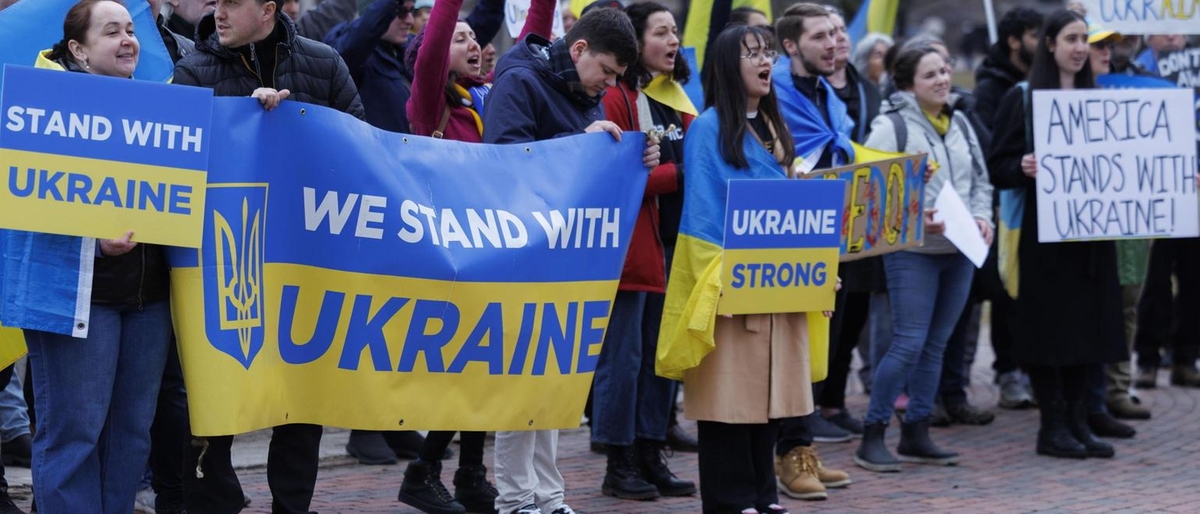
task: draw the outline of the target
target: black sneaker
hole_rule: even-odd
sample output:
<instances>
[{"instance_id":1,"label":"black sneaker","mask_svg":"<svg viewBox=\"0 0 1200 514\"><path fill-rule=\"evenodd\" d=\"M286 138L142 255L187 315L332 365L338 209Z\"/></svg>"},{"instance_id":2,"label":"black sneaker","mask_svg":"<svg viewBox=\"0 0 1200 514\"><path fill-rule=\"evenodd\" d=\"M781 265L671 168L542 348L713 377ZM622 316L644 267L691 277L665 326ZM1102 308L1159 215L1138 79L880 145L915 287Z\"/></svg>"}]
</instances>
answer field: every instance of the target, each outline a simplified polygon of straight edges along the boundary
<instances>
[{"instance_id":1,"label":"black sneaker","mask_svg":"<svg viewBox=\"0 0 1200 514\"><path fill-rule=\"evenodd\" d=\"M454 496L457 501L462 504L468 513L491 514L497 513L494 506L498 491L487 479L487 469L482 465L460 467L456 472L453 482L455 489Z\"/></svg>"},{"instance_id":2,"label":"black sneaker","mask_svg":"<svg viewBox=\"0 0 1200 514\"><path fill-rule=\"evenodd\" d=\"M348 454L358 460L360 464L369 465L389 465L397 463L397 456L388 445L381 433L376 431L352 430L345 448Z\"/></svg>"},{"instance_id":3,"label":"black sneaker","mask_svg":"<svg viewBox=\"0 0 1200 514\"><path fill-rule=\"evenodd\" d=\"M6 491L0 493L0 514L27 514L19 508L13 501Z\"/></svg>"},{"instance_id":4,"label":"black sneaker","mask_svg":"<svg viewBox=\"0 0 1200 514\"><path fill-rule=\"evenodd\" d=\"M824 418L826 421L856 437L861 437L863 434L863 424L846 410L842 409L836 414Z\"/></svg>"},{"instance_id":5,"label":"black sneaker","mask_svg":"<svg viewBox=\"0 0 1200 514\"><path fill-rule=\"evenodd\" d=\"M828 421L818 413L803 416L801 419L807 429L815 442L834 443L849 442L853 437L850 432L836 426Z\"/></svg>"},{"instance_id":6,"label":"black sneaker","mask_svg":"<svg viewBox=\"0 0 1200 514\"><path fill-rule=\"evenodd\" d=\"M417 460L409 463L397 497L399 501L428 514L466 514L466 508L453 497L441 482L440 478L442 465L440 461L428 462Z\"/></svg>"},{"instance_id":7,"label":"black sneaker","mask_svg":"<svg viewBox=\"0 0 1200 514\"><path fill-rule=\"evenodd\" d=\"M994 421L995 417L993 413L980 410L967 403L949 405L945 407L946 412L951 421L956 424L971 425L975 425L980 426L989 424Z\"/></svg>"}]
</instances>

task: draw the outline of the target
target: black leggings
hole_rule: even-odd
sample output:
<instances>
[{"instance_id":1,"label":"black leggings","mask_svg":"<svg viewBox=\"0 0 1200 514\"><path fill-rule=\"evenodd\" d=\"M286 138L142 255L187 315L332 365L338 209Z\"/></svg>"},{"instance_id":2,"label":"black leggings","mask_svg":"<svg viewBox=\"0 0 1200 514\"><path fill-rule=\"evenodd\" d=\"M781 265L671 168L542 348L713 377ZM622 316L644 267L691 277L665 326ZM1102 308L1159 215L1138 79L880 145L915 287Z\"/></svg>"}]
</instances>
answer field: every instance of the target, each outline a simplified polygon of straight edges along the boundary
<instances>
[{"instance_id":1,"label":"black leggings","mask_svg":"<svg viewBox=\"0 0 1200 514\"><path fill-rule=\"evenodd\" d=\"M476 432L462 431L460 438L459 468L469 466L483 466L485 432ZM450 445L457 431L429 431L419 453L419 459L426 462L436 462L440 461L446 450Z\"/></svg>"},{"instance_id":2,"label":"black leggings","mask_svg":"<svg viewBox=\"0 0 1200 514\"><path fill-rule=\"evenodd\" d=\"M1074 366L1028 366L1028 372L1033 390L1039 405L1050 406L1057 402L1078 402L1084 400L1089 378L1089 365L1076 365Z\"/></svg>"},{"instance_id":3,"label":"black leggings","mask_svg":"<svg viewBox=\"0 0 1200 514\"><path fill-rule=\"evenodd\" d=\"M756 508L761 511L766 511L768 505L779 502L775 479L773 450L779 429L777 421L772 420L763 424L730 424L698 420L700 488L703 514L736 514L747 508Z\"/></svg>"}]
</instances>

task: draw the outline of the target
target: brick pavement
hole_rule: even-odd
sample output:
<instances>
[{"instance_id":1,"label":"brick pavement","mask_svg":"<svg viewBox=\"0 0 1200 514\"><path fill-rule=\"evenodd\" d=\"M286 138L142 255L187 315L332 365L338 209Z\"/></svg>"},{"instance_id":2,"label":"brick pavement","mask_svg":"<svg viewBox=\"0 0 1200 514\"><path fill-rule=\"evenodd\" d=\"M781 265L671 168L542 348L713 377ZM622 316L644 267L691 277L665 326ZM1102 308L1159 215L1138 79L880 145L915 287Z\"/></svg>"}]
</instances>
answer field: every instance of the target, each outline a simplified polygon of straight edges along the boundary
<instances>
[{"instance_id":1,"label":"brick pavement","mask_svg":"<svg viewBox=\"0 0 1200 514\"><path fill-rule=\"evenodd\" d=\"M855 482L847 489L833 490L825 502L782 501L793 512L888 512L892 514L934 512L1006 513L1013 512L1200 512L1200 471L1195 460L1200 454L1200 390L1161 387L1140 393L1144 402L1154 410L1155 419L1136 423L1139 434L1134 440L1114 442L1118 452L1115 460L1067 461L1036 456L1033 451L1037 419L1036 411L1000 411L992 426L933 429L937 442L962 453L962 464L955 467L933 467L906 464L903 473L882 475L857 469L850 459L856 443L818 445L826 466L847 469ZM325 459L312 509L322 513L417 513L394 500L405 466L360 466L346 456ZM626 502L599 495L605 464L604 457L588 452L587 429L563 431L559 463L568 483L568 503L583 513L699 513L699 497L664 499L652 502ZM980 365L976 366L971 394L976 406L995 406L997 390L990 384L990 355L981 341ZM270 499L262 466L241 470L241 478L254 503L246 512L268 512ZM670 465L681 477L697 480L696 455L675 454ZM855 393L847 398L852 412L862 415L867 397ZM445 479L448 484L457 461L446 461ZM29 507L25 489L16 490L21 507ZM894 428L888 436L893 449L899 432ZM1165 372L1159 383L1165 386Z\"/></svg>"}]
</instances>

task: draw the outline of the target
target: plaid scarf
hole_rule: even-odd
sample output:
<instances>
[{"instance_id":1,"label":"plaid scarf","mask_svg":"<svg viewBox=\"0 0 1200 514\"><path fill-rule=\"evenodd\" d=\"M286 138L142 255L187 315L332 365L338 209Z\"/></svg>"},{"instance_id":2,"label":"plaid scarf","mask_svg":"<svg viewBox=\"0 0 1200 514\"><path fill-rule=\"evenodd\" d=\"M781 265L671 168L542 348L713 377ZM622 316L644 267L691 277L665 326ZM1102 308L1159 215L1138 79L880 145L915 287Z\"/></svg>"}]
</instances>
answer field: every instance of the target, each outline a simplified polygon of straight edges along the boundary
<instances>
[{"instance_id":1,"label":"plaid scarf","mask_svg":"<svg viewBox=\"0 0 1200 514\"><path fill-rule=\"evenodd\" d=\"M546 47L540 47L540 52L547 60L549 71L562 80L568 96L577 103L589 107L597 105L600 101L600 96L593 97L588 95L581 81L574 62L572 61L569 48L564 39L560 39Z\"/></svg>"}]
</instances>

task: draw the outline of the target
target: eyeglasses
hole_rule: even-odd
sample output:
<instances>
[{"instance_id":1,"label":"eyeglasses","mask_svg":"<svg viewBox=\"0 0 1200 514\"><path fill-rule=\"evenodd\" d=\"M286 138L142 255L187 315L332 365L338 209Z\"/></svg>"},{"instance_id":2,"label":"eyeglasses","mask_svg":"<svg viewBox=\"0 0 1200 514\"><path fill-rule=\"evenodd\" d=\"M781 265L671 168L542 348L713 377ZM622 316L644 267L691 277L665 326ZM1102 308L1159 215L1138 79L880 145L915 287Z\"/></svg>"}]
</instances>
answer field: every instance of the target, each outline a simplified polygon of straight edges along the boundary
<instances>
[{"instance_id":1,"label":"eyeglasses","mask_svg":"<svg viewBox=\"0 0 1200 514\"><path fill-rule=\"evenodd\" d=\"M767 62L774 64L777 60L779 55L778 52L772 50L764 52L758 51L753 51L748 54L739 56L743 59L749 59L752 63Z\"/></svg>"}]
</instances>

